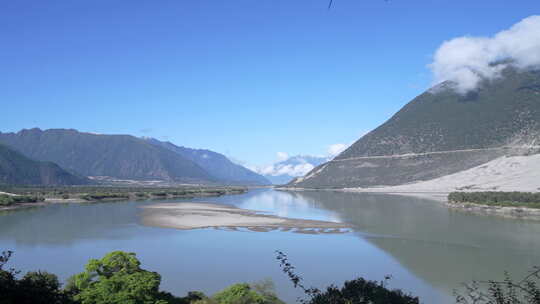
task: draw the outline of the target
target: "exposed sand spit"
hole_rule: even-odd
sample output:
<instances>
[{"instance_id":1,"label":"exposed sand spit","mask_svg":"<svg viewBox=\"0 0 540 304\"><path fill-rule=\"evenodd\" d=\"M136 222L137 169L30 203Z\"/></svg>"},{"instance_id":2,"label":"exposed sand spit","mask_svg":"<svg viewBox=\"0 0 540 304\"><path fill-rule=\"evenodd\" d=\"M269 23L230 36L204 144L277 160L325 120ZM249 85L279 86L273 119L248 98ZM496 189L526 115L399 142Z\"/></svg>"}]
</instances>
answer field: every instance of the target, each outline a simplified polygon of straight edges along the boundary
<instances>
[{"instance_id":1,"label":"exposed sand spit","mask_svg":"<svg viewBox=\"0 0 540 304\"><path fill-rule=\"evenodd\" d=\"M340 233L347 232L341 229L349 228L347 224L324 221L286 218L272 215L262 214L256 211L237 208L233 206L204 203L162 203L143 207L142 220L144 225L151 226L173 228L187 230L191 229L210 228L220 228L230 230L236 230L239 228L243 228L253 231L264 232L274 230L291 231L299 233Z\"/></svg>"}]
</instances>

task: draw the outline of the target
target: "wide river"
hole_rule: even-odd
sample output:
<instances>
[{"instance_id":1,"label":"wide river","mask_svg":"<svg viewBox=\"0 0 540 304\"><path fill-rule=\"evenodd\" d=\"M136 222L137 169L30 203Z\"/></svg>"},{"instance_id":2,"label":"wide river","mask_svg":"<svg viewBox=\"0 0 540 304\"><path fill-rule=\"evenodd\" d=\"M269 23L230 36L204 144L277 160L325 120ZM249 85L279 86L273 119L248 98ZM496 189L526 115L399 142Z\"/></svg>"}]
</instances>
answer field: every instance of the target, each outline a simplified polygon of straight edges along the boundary
<instances>
[{"instance_id":1,"label":"wide river","mask_svg":"<svg viewBox=\"0 0 540 304\"><path fill-rule=\"evenodd\" d=\"M0 213L0 250L13 250L15 254L9 265L24 271L41 269L56 273L63 280L82 270L88 259L102 257L107 251L122 250L137 253L143 268L162 274L162 289L181 296L191 290L200 290L210 295L231 284L239 282L254 282L269 278L274 281L279 297L292 304L301 293L294 289L280 269L275 257L275 249L286 253L308 286L323 287L361 276L373 280L382 280L385 275L391 275L390 287L400 288L419 296L422 303L453 303L452 290L460 288L461 283L473 280L500 279L505 270L519 278L535 265L540 265L540 222L481 216L450 210L435 201L390 195L329 192L285 192L263 189L239 195L189 200L235 205L241 208L259 210L286 217L337 221L352 224L354 231L346 234L303 234L283 231L261 232L208 229L186 231L142 226L140 216L141 206L158 202L124 202L85 204L65 204Z\"/></svg>"}]
</instances>

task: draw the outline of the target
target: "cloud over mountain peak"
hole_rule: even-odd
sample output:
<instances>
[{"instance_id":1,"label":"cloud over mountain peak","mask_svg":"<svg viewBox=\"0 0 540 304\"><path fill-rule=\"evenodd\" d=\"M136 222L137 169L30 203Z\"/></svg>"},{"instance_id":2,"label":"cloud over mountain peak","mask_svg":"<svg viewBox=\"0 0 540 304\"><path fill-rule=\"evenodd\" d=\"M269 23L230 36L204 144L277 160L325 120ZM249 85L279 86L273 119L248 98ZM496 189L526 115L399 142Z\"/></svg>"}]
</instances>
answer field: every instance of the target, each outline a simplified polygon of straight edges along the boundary
<instances>
[{"instance_id":1,"label":"cloud over mountain peak","mask_svg":"<svg viewBox=\"0 0 540 304\"><path fill-rule=\"evenodd\" d=\"M500 32L491 37L477 37L465 36L456 38L443 42L436 52L433 61L429 66L433 73L435 83L446 81L452 81L455 85L455 89L462 94L475 89L483 79L491 80L500 77L503 69L509 65L522 69L540 66L540 15L535 15L522 20L506 30ZM501 64L492 64L501 61L505 62Z\"/></svg>"}]
</instances>

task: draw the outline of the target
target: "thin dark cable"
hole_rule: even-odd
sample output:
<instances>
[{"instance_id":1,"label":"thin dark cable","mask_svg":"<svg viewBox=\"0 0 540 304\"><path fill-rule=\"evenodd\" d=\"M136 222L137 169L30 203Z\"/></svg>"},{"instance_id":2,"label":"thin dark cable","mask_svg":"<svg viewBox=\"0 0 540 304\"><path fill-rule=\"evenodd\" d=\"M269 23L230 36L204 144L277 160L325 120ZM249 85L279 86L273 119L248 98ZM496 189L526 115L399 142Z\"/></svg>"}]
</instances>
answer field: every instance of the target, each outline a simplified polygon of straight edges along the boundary
<instances>
[{"instance_id":1,"label":"thin dark cable","mask_svg":"<svg viewBox=\"0 0 540 304\"><path fill-rule=\"evenodd\" d=\"M330 10L332 6L333 0L330 0L328 7L328 10Z\"/></svg>"}]
</instances>

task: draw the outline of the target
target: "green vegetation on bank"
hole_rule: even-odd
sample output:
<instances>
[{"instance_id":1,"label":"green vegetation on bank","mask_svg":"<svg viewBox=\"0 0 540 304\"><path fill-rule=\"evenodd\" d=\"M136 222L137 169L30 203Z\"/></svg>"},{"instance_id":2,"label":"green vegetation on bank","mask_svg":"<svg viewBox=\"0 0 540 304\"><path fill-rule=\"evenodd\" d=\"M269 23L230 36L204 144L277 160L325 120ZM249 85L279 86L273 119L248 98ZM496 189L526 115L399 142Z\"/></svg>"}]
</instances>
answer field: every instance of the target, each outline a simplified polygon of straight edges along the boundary
<instances>
[{"instance_id":1,"label":"green vegetation on bank","mask_svg":"<svg viewBox=\"0 0 540 304\"><path fill-rule=\"evenodd\" d=\"M19 203L27 203L43 201L47 199L57 200L74 199L89 201L116 200L128 200L180 198L207 197L224 195L229 194L240 194L246 192L247 188L235 187L220 187L198 186L200 187L188 186L163 188L151 187L115 187L93 186L65 187L5 186L0 186L0 192L5 192L15 194L15 196L5 195L0 195L0 206L7 206Z\"/></svg>"},{"instance_id":2,"label":"green vegetation on bank","mask_svg":"<svg viewBox=\"0 0 540 304\"><path fill-rule=\"evenodd\" d=\"M465 203L486 205L493 206L523 207L540 209L540 193L522 192L498 192L493 191L489 192L451 192L448 196L448 203Z\"/></svg>"},{"instance_id":3,"label":"green vegetation on bank","mask_svg":"<svg viewBox=\"0 0 540 304\"><path fill-rule=\"evenodd\" d=\"M8 206L19 203L33 203L40 202L44 201L44 197L38 196L31 196L27 195L19 196L13 196L2 194L0 194L0 206Z\"/></svg>"},{"instance_id":4,"label":"green vegetation on bank","mask_svg":"<svg viewBox=\"0 0 540 304\"><path fill-rule=\"evenodd\" d=\"M208 188L205 187L201 188L188 188L184 189L174 188L159 189L153 188L144 189L138 188L133 189L131 188L125 189L121 188L107 189L100 188L100 191L75 195L75 196L88 201L111 200L138 199L154 199L177 198L186 198L206 196L219 196L229 194L239 194L247 191L243 188Z\"/></svg>"}]
</instances>

